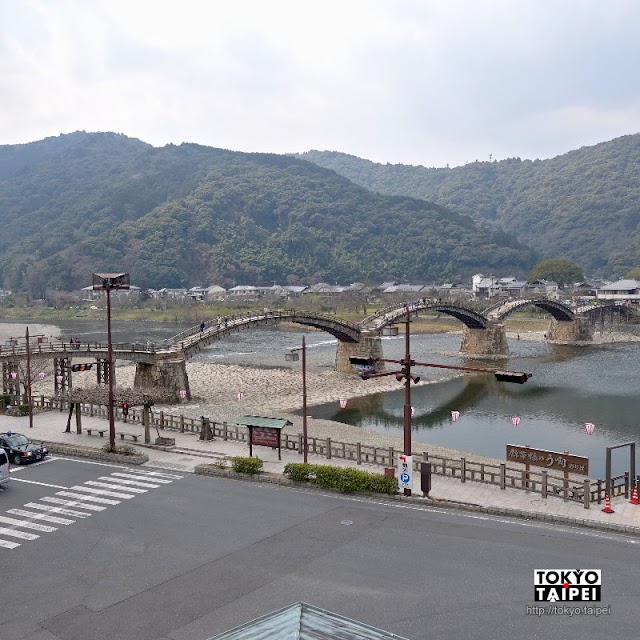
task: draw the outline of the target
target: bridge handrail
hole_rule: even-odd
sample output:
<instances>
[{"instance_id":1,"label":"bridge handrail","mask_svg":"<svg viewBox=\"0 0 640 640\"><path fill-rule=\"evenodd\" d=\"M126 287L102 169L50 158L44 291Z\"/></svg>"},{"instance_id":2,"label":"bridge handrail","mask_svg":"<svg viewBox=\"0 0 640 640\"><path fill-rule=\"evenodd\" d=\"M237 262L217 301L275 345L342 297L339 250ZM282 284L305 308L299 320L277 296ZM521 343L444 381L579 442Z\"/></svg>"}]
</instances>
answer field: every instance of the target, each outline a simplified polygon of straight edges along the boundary
<instances>
[{"instance_id":1,"label":"bridge handrail","mask_svg":"<svg viewBox=\"0 0 640 640\"><path fill-rule=\"evenodd\" d=\"M362 329L378 318L384 316L393 311L401 311L408 305L410 310L426 308L431 304L439 304L432 298L421 298L416 301L411 301L407 303L390 305L382 309L377 311L360 321L357 325Z\"/></svg>"},{"instance_id":2,"label":"bridge handrail","mask_svg":"<svg viewBox=\"0 0 640 640\"><path fill-rule=\"evenodd\" d=\"M51 342L41 343L30 345L29 350L30 355L36 356L40 354L53 354L66 353L72 355L79 352L98 352L102 353L108 351L108 344L96 342L90 343L71 343L60 341L49 341ZM155 343L147 343L112 343L112 349L115 353L124 351L128 352L155 353L158 347ZM22 357L27 355L27 348L25 344L20 344L12 346L0 345L0 357L4 357L13 356Z\"/></svg>"},{"instance_id":3,"label":"bridge handrail","mask_svg":"<svg viewBox=\"0 0 640 640\"><path fill-rule=\"evenodd\" d=\"M243 314L233 314L229 316L221 316L220 319L205 321L204 329L200 330L200 324L183 331L176 335L163 341L163 345L170 347L179 345L183 348L191 346L200 342L202 333L208 337L221 333L230 328L267 320L305 316L313 319L326 321L330 323L338 323L356 332L360 331L359 325L336 317L318 313L312 313L295 310L268 310L261 312L247 312Z\"/></svg>"}]
</instances>

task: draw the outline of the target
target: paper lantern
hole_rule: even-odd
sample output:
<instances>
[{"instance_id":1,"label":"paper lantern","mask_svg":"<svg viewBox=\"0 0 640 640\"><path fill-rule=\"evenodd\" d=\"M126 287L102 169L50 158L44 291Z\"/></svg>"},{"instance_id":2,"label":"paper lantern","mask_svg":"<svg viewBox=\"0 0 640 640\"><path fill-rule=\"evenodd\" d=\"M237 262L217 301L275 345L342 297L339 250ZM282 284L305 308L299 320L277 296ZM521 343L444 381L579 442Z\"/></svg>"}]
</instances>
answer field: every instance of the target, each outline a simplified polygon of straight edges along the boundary
<instances>
[{"instance_id":1,"label":"paper lantern","mask_svg":"<svg viewBox=\"0 0 640 640\"><path fill-rule=\"evenodd\" d=\"M592 423L585 423L585 430L588 435L592 435L593 434L595 429L595 425Z\"/></svg>"},{"instance_id":2,"label":"paper lantern","mask_svg":"<svg viewBox=\"0 0 640 640\"><path fill-rule=\"evenodd\" d=\"M515 416L511 418L511 419L513 426L517 428L519 426L521 419L520 417Z\"/></svg>"},{"instance_id":3,"label":"paper lantern","mask_svg":"<svg viewBox=\"0 0 640 640\"><path fill-rule=\"evenodd\" d=\"M185 389L181 389L179 392L179 395L181 399L182 399L186 398L187 394L187 392Z\"/></svg>"},{"instance_id":4,"label":"paper lantern","mask_svg":"<svg viewBox=\"0 0 640 640\"><path fill-rule=\"evenodd\" d=\"M411 409L411 416L413 417L415 414L415 407L412 406Z\"/></svg>"},{"instance_id":5,"label":"paper lantern","mask_svg":"<svg viewBox=\"0 0 640 640\"><path fill-rule=\"evenodd\" d=\"M341 409L345 409L347 405L347 400L345 399L340 399L339 401L340 407Z\"/></svg>"},{"instance_id":6,"label":"paper lantern","mask_svg":"<svg viewBox=\"0 0 640 640\"><path fill-rule=\"evenodd\" d=\"M238 392L237 395L237 400L240 401L244 399L244 393L242 392Z\"/></svg>"},{"instance_id":7,"label":"paper lantern","mask_svg":"<svg viewBox=\"0 0 640 640\"><path fill-rule=\"evenodd\" d=\"M452 422L456 422L458 421L460 416L460 412L458 411L451 411L451 418Z\"/></svg>"}]
</instances>

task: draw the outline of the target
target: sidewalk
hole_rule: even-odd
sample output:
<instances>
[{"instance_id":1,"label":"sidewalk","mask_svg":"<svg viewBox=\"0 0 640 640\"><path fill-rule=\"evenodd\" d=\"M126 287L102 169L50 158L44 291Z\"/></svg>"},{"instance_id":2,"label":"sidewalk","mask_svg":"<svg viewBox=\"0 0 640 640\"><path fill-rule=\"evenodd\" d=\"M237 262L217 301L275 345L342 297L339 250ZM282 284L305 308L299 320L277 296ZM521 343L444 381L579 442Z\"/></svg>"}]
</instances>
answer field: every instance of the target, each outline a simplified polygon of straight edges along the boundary
<instances>
[{"instance_id":1,"label":"sidewalk","mask_svg":"<svg viewBox=\"0 0 640 640\"><path fill-rule=\"evenodd\" d=\"M552 497L543 499L537 494L515 489L500 490L499 486L468 481L464 483L457 479L433 475L430 499L424 503L472 509L500 515L522 517L573 525L594 527L640 535L640 505L632 505L623 497L612 499L613 514L604 514L601 509L603 505L593 504L589 510L579 504ZM202 441L194 434L162 430L159 435L175 438L176 448L161 448L139 444L143 439L143 428L137 424L125 424L116 420L116 433L140 434L139 443L134 445L129 437L123 441L117 434L117 445L127 444L148 455L149 461L144 465L192 473L196 466L219 460L227 456L248 456L248 444L233 440L220 440ZM30 429L27 416L18 418L3 416L0 422L0 431L12 431L22 433L31 439L99 448L108 442L108 422L101 418L82 416L83 434L75 434L75 417L72 421L72 433L63 433L67 422L67 412L48 411L33 415L34 428ZM278 452L268 447L254 447L254 453L264 461L263 471L281 475L287 462L302 462L302 456L292 451L282 449L282 460L278 462ZM329 461L323 456L309 455L309 463L356 466L354 461L334 458ZM381 466L362 464L357 468L377 473L384 472ZM422 499L417 478L412 492L419 503ZM84 432L88 429L106 429L105 437L100 437L95 430L91 436ZM158 433L152 428L152 442Z\"/></svg>"}]
</instances>

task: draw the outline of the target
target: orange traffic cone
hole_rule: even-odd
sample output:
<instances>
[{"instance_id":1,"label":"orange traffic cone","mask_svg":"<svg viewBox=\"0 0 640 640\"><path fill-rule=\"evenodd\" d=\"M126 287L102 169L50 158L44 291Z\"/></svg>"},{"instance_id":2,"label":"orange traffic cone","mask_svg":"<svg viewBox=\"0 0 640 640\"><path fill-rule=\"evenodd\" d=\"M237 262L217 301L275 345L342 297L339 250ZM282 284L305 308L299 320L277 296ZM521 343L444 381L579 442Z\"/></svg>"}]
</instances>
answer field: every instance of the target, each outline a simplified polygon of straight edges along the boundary
<instances>
[{"instance_id":1,"label":"orange traffic cone","mask_svg":"<svg viewBox=\"0 0 640 640\"><path fill-rule=\"evenodd\" d=\"M640 505L640 500L638 494L638 490L637 483L635 483L630 502L630 504L636 505Z\"/></svg>"},{"instance_id":2,"label":"orange traffic cone","mask_svg":"<svg viewBox=\"0 0 640 640\"><path fill-rule=\"evenodd\" d=\"M615 513L613 509L611 508L611 504L610 499L608 494L605 494L605 506L602 510L602 512L609 514Z\"/></svg>"}]
</instances>

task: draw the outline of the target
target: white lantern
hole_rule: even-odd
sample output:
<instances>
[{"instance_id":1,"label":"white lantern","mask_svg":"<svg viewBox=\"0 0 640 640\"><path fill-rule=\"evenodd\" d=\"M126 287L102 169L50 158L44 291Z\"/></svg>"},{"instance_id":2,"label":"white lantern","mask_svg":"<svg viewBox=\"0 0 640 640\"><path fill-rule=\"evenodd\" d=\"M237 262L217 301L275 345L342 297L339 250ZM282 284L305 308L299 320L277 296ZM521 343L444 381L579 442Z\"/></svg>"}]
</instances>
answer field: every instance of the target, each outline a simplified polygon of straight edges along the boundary
<instances>
[{"instance_id":1,"label":"white lantern","mask_svg":"<svg viewBox=\"0 0 640 640\"><path fill-rule=\"evenodd\" d=\"M595 429L595 425L592 423L585 423L585 430L588 435L592 435L593 434Z\"/></svg>"},{"instance_id":2,"label":"white lantern","mask_svg":"<svg viewBox=\"0 0 640 640\"><path fill-rule=\"evenodd\" d=\"M451 411L451 418L452 422L456 422L458 421L460 416L460 412L458 411Z\"/></svg>"},{"instance_id":3,"label":"white lantern","mask_svg":"<svg viewBox=\"0 0 640 640\"><path fill-rule=\"evenodd\" d=\"M345 409L347 405L347 400L345 399L340 399L339 401L340 407L341 409Z\"/></svg>"},{"instance_id":4,"label":"white lantern","mask_svg":"<svg viewBox=\"0 0 640 640\"><path fill-rule=\"evenodd\" d=\"M516 429L519 425L521 420L520 417L515 416L511 418L511 419L513 427L516 427Z\"/></svg>"}]
</instances>

